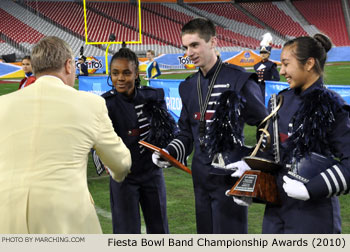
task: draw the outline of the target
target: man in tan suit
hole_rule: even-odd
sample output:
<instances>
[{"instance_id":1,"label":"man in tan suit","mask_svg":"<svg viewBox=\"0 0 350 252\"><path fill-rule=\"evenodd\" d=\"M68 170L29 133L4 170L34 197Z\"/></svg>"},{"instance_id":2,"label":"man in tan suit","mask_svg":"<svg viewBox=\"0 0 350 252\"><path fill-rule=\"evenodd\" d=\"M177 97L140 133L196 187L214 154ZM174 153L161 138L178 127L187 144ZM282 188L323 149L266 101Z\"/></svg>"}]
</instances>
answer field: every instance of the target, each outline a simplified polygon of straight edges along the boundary
<instances>
[{"instance_id":1,"label":"man in tan suit","mask_svg":"<svg viewBox=\"0 0 350 252\"><path fill-rule=\"evenodd\" d=\"M73 88L75 77L75 64L71 48L62 40L56 37L45 37L32 49L32 65L37 78L36 83L24 89L0 97L0 225L0 233L102 233L99 222L87 184L87 168L88 154L91 148L95 149L101 159L110 169L112 177L117 181L122 181L130 170L131 162L130 153L122 141L116 134L110 121L104 99L96 95L80 91Z\"/></svg>"}]
</instances>

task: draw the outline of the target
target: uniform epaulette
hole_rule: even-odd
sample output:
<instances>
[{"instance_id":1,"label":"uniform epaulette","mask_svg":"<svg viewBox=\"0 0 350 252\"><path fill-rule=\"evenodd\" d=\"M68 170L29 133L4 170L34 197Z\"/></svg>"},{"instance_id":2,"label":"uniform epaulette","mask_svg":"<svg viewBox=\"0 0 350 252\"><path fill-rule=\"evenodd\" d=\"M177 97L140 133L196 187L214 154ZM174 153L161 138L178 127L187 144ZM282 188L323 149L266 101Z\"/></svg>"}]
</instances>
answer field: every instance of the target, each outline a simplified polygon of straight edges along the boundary
<instances>
[{"instance_id":1,"label":"uniform epaulette","mask_svg":"<svg viewBox=\"0 0 350 252\"><path fill-rule=\"evenodd\" d=\"M227 62L225 62L223 63L225 67L228 67L236 70L245 71L245 69L244 68Z\"/></svg>"},{"instance_id":2,"label":"uniform epaulette","mask_svg":"<svg viewBox=\"0 0 350 252\"><path fill-rule=\"evenodd\" d=\"M107 98L115 96L117 93L118 92L114 89L113 89L109 91L108 91L101 95L103 98Z\"/></svg>"},{"instance_id":3,"label":"uniform epaulette","mask_svg":"<svg viewBox=\"0 0 350 252\"><path fill-rule=\"evenodd\" d=\"M186 78L185 80L189 80L190 78L194 77L194 75L198 72L194 72L196 73L193 73Z\"/></svg>"},{"instance_id":4,"label":"uniform epaulette","mask_svg":"<svg viewBox=\"0 0 350 252\"><path fill-rule=\"evenodd\" d=\"M142 93L146 95L146 97L150 97L149 98L153 97L153 99L156 98L158 100L164 100L164 92L162 88L156 88L148 86L140 86L139 88L141 92L142 89Z\"/></svg>"},{"instance_id":5,"label":"uniform epaulette","mask_svg":"<svg viewBox=\"0 0 350 252\"><path fill-rule=\"evenodd\" d=\"M139 88L139 89L146 90L150 90L154 91L157 90L153 87L140 85Z\"/></svg>"},{"instance_id":6,"label":"uniform epaulette","mask_svg":"<svg viewBox=\"0 0 350 252\"><path fill-rule=\"evenodd\" d=\"M277 94L280 94L289 90L290 90L290 88L286 88L282 90Z\"/></svg>"}]
</instances>

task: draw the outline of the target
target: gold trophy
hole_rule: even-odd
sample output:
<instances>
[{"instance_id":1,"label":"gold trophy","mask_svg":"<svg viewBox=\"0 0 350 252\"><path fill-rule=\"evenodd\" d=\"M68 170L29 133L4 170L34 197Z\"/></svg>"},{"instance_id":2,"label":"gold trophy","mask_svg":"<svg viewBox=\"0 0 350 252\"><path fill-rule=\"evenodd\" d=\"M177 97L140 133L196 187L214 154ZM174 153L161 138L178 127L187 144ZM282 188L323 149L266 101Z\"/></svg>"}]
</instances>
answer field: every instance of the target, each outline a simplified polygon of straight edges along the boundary
<instances>
[{"instance_id":1,"label":"gold trophy","mask_svg":"<svg viewBox=\"0 0 350 252\"><path fill-rule=\"evenodd\" d=\"M260 123L259 128L265 124L264 128L259 129L262 133L256 146L250 156L242 158L249 166L251 170L244 172L229 192L228 195L235 196L252 197L254 202L265 203L280 204L280 199L278 193L275 174L281 167L280 163L279 140L277 113L281 106L283 101L283 96L279 95L273 94L270 100L272 112ZM274 161L262 158L255 157L265 137L266 140L266 148L270 147L271 137L268 130L271 121L272 121L274 144L273 142Z\"/></svg>"}]
</instances>

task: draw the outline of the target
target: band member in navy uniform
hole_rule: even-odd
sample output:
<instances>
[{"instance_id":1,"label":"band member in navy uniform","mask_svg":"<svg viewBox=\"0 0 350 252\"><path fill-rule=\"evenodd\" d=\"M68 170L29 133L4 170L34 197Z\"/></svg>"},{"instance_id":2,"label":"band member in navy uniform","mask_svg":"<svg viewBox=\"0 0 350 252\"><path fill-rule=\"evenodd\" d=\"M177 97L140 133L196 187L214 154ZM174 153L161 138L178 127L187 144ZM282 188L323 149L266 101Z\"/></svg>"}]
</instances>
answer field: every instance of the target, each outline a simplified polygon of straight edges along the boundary
<instances>
[{"instance_id":1,"label":"band member in navy uniform","mask_svg":"<svg viewBox=\"0 0 350 252\"><path fill-rule=\"evenodd\" d=\"M86 64L86 58L85 56L81 56L78 60L79 64L79 69L78 67L79 72L78 76L88 76L88 68Z\"/></svg>"},{"instance_id":2,"label":"band member in navy uniform","mask_svg":"<svg viewBox=\"0 0 350 252\"><path fill-rule=\"evenodd\" d=\"M179 91L183 106L178 124L181 132L165 149L178 160L185 163L188 156L192 151L194 145L194 153L192 163L192 173L194 187L197 233L247 233L247 208L235 205L224 193L228 187L232 187L235 181L229 176L232 172L222 174L211 165L213 158L208 152L207 139L211 130L211 123L216 108L220 106L219 101L223 98L221 104L227 113L226 105L233 108L228 112L237 115L236 120L224 123L229 129L233 125L236 131L224 137L232 142L237 140L231 157L233 162L239 160L246 154L242 152L243 136L243 124L258 125L262 119L266 117L267 111L262 101L261 92L256 82L256 75L252 73L247 73L242 68L222 62L216 54L215 49L217 42L215 27L211 21L203 18L196 18L184 25L181 32L183 45L189 58L199 70L180 84ZM153 161L161 167L165 164L157 154L153 154ZM237 109L234 108L237 104Z\"/></svg>"},{"instance_id":3,"label":"band member in navy uniform","mask_svg":"<svg viewBox=\"0 0 350 252\"><path fill-rule=\"evenodd\" d=\"M152 152L147 150L142 146L138 144L138 140L144 140L158 146L165 147L174 137L174 132L176 128L175 122L167 111L164 99L164 91L161 89L157 89L149 87L140 87L140 81L138 71L138 67L139 63L136 54L127 48L122 48L111 58L110 69L110 77L114 88L108 92L102 95L106 100L107 108L115 130L130 150L132 158L132 163L131 172L121 184L110 178L110 195L113 229L113 233L141 233L141 225L139 208L141 206L146 226L147 233L169 233L167 216L166 201L166 189L162 170L152 163Z\"/></svg>"},{"instance_id":4,"label":"band member in navy uniform","mask_svg":"<svg viewBox=\"0 0 350 252\"><path fill-rule=\"evenodd\" d=\"M264 98L265 100L265 81L267 80L278 81L280 80L280 76L278 72L276 63L273 62L269 60L269 59L271 52L272 37L270 33L266 33L265 35L264 33L263 39L260 44L260 54L262 58L262 60L256 64L254 65L254 69L258 76L259 85L261 89Z\"/></svg>"},{"instance_id":5,"label":"band member in navy uniform","mask_svg":"<svg viewBox=\"0 0 350 252\"><path fill-rule=\"evenodd\" d=\"M350 125L349 114L350 108L339 95L325 87L322 76L327 53L332 47L331 41L325 36L317 33L314 37L300 37L289 41L285 44L281 54L281 60L282 66L280 72L286 79L290 87L280 92L283 97L283 104L278 113L281 161L284 166L279 172L277 178L278 187L282 202L281 206L266 205L263 223L263 233L341 233L341 221L338 195L349 193L350 179ZM335 157L339 158L339 161L335 161Z\"/></svg>"}]
</instances>

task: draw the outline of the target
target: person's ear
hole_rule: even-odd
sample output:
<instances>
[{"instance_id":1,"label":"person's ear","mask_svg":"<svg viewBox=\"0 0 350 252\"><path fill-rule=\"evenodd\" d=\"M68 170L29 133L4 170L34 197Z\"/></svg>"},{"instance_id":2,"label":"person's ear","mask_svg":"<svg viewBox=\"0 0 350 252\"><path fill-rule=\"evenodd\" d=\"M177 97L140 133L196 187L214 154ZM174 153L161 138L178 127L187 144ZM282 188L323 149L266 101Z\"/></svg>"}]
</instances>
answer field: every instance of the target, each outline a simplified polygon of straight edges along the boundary
<instances>
[{"instance_id":1,"label":"person's ear","mask_svg":"<svg viewBox=\"0 0 350 252\"><path fill-rule=\"evenodd\" d=\"M74 72L75 70L73 68L73 60L71 59L67 59L65 63L65 70L67 74L71 74L73 70Z\"/></svg>"},{"instance_id":2,"label":"person's ear","mask_svg":"<svg viewBox=\"0 0 350 252\"><path fill-rule=\"evenodd\" d=\"M211 45L214 49L217 45L217 38L218 37L214 36L212 37L211 38Z\"/></svg>"},{"instance_id":3,"label":"person's ear","mask_svg":"<svg viewBox=\"0 0 350 252\"><path fill-rule=\"evenodd\" d=\"M312 57L311 57L307 59L305 66L307 71L309 72L314 68L315 64L315 59Z\"/></svg>"}]
</instances>

